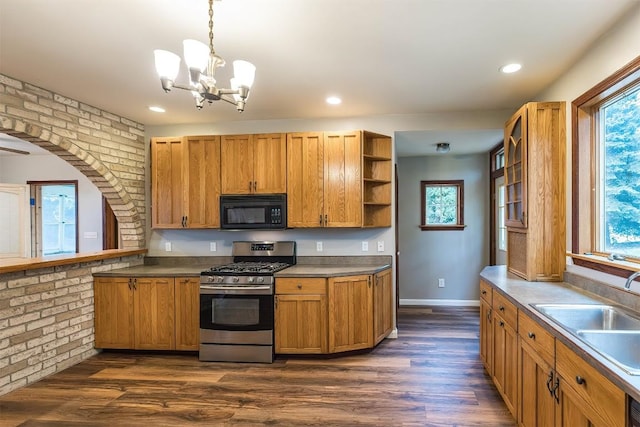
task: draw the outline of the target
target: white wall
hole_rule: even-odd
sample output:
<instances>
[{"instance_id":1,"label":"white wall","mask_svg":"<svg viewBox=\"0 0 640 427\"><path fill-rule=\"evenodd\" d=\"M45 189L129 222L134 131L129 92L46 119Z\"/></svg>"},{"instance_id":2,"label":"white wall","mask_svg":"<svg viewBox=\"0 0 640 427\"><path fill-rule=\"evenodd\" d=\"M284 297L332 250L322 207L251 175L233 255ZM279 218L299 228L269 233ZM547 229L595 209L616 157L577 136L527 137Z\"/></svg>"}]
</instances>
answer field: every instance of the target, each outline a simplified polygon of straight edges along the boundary
<instances>
[{"instance_id":1,"label":"white wall","mask_svg":"<svg viewBox=\"0 0 640 427\"><path fill-rule=\"evenodd\" d=\"M572 213L571 198L571 170L572 166L571 153L571 102L591 88L640 55L640 4L626 15L624 19L596 42L577 63L572 66L568 71L535 98L540 101L567 101L567 196L567 251L571 250L571 218ZM625 280L621 278L572 265L569 258L567 270L618 286L622 286Z\"/></svg>"},{"instance_id":2,"label":"white wall","mask_svg":"<svg viewBox=\"0 0 640 427\"><path fill-rule=\"evenodd\" d=\"M78 225L79 237L79 253L88 253L101 251L103 246L102 235L102 195L96 186L84 175L65 161L54 155L32 155L8 156L0 156L0 182L18 184L24 184L28 181L73 180L78 180L78 209L79 221ZM86 232L97 232L97 238L84 238Z\"/></svg>"},{"instance_id":3,"label":"white wall","mask_svg":"<svg viewBox=\"0 0 640 427\"><path fill-rule=\"evenodd\" d=\"M398 160L399 208L399 284L400 304L421 305L434 303L434 300L447 300L451 303L461 303L479 300L478 277L480 272L489 262L489 187L488 154L458 156L452 155L413 157L403 157ZM464 179L464 221L466 228L461 231L423 231L419 228L421 217L420 180L453 180ZM445 288L438 288L438 278L445 278Z\"/></svg>"}]
</instances>

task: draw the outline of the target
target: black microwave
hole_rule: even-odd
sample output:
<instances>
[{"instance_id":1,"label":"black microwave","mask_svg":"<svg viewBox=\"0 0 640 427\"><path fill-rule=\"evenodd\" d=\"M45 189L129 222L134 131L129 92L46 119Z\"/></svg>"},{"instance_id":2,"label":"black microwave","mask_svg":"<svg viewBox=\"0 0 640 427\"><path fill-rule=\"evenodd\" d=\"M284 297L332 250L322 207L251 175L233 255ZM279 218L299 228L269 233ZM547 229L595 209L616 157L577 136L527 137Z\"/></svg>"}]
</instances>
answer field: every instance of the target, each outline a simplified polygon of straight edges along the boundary
<instances>
[{"instance_id":1,"label":"black microwave","mask_svg":"<svg viewBox=\"0 0 640 427\"><path fill-rule=\"evenodd\" d=\"M286 228L287 222L287 203L286 194L271 194L255 195L220 195L220 205L221 229L282 229Z\"/></svg>"}]
</instances>

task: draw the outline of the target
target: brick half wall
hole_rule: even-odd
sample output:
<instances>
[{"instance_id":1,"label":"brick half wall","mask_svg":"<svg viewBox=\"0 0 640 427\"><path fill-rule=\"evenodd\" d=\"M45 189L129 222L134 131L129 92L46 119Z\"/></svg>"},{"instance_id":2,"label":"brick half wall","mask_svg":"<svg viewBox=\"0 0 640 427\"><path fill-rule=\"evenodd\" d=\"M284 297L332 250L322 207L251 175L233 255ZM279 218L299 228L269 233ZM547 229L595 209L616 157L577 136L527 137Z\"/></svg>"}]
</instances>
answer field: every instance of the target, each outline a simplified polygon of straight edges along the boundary
<instances>
[{"instance_id":1,"label":"brick half wall","mask_svg":"<svg viewBox=\"0 0 640 427\"><path fill-rule=\"evenodd\" d=\"M145 157L144 126L130 120L7 76L0 74L0 131L39 146L60 157L76 168L95 184L108 201L117 218L123 242L123 249L145 248Z\"/></svg>"}]
</instances>

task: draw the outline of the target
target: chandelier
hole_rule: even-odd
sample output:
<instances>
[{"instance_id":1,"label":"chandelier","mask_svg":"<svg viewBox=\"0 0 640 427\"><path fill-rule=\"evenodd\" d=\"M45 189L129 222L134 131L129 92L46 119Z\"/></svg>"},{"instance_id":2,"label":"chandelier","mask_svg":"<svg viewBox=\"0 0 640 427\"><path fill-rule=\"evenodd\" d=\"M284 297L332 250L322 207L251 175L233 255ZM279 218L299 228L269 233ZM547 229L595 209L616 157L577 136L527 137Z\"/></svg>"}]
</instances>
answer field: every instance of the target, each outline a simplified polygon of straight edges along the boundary
<instances>
[{"instance_id":1,"label":"chandelier","mask_svg":"<svg viewBox=\"0 0 640 427\"><path fill-rule=\"evenodd\" d=\"M173 53L165 50L154 50L155 64L164 92L169 92L172 88L176 88L191 91L194 97L198 109L202 108L206 99L210 103L221 100L234 104L239 112L244 111L245 104L255 77L255 66L247 61L237 60L233 62L234 70L234 77L230 79L230 89L218 88L216 84L215 73L216 69L225 65L225 60L215 53L213 42L213 0L209 0L209 46L197 40L183 40L185 62L189 71L189 85L176 84L175 80L179 71L181 57Z\"/></svg>"}]
</instances>

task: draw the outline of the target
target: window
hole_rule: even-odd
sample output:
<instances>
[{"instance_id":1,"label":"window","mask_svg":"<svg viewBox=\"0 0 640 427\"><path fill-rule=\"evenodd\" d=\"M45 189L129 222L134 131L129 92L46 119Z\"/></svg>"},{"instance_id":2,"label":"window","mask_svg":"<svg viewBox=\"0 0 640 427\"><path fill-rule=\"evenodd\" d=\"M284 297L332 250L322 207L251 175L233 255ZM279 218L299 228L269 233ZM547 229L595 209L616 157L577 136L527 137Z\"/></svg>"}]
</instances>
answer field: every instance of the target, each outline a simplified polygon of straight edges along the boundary
<instances>
[{"instance_id":1,"label":"window","mask_svg":"<svg viewBox=\"0 0 640 427\"><path fill-rule=\"evenodd\" d=\"M32 195L34 206L33 217L34 230L32 234L33 242L33 256L39 257L53 255L78 253L77 190L77 181L48 181L44 182L28 181L32 189Z\"/></svg>"},{"instance_id":2,"label":"window","mask_svg":"<svg viewBox=\"0 0 640 427\"><path fill-rule=\"evenodd\" d=\"M498 249L503 251L507 251L506 244L506 236L505 213L505 186L506 185L502 184L498 186L497 194L498 192L497 203L497 217L498 239Z\"/></svg>"},{"instance_id":3,"label":"window","mask_svg":"<svg viewBox=\"0 0 640 427\"><path fill-rule=\"evenodd\" d=\"M573 137L573 184L572 249L573 254L593 253L599 255L622 255L631 261L640 262L640 56L629 64L575 100L572 105ZM628 269L612 267L603 269L609 273L628 276ZM597 268L588 262L579 259L575 264Z\"/></svg>"},{"instance_id":4,"label":"window","mask_svg":"<svg viewBox=\"0 0 640 427\"><path fill-rule=\"evenodd\" d=\"M464 196L463 192L464 184L463 180L455 180L451 181L421 181L421 230L460 230L464 228L463 221L463 204Z\"/></svg>"}]
</instances>

